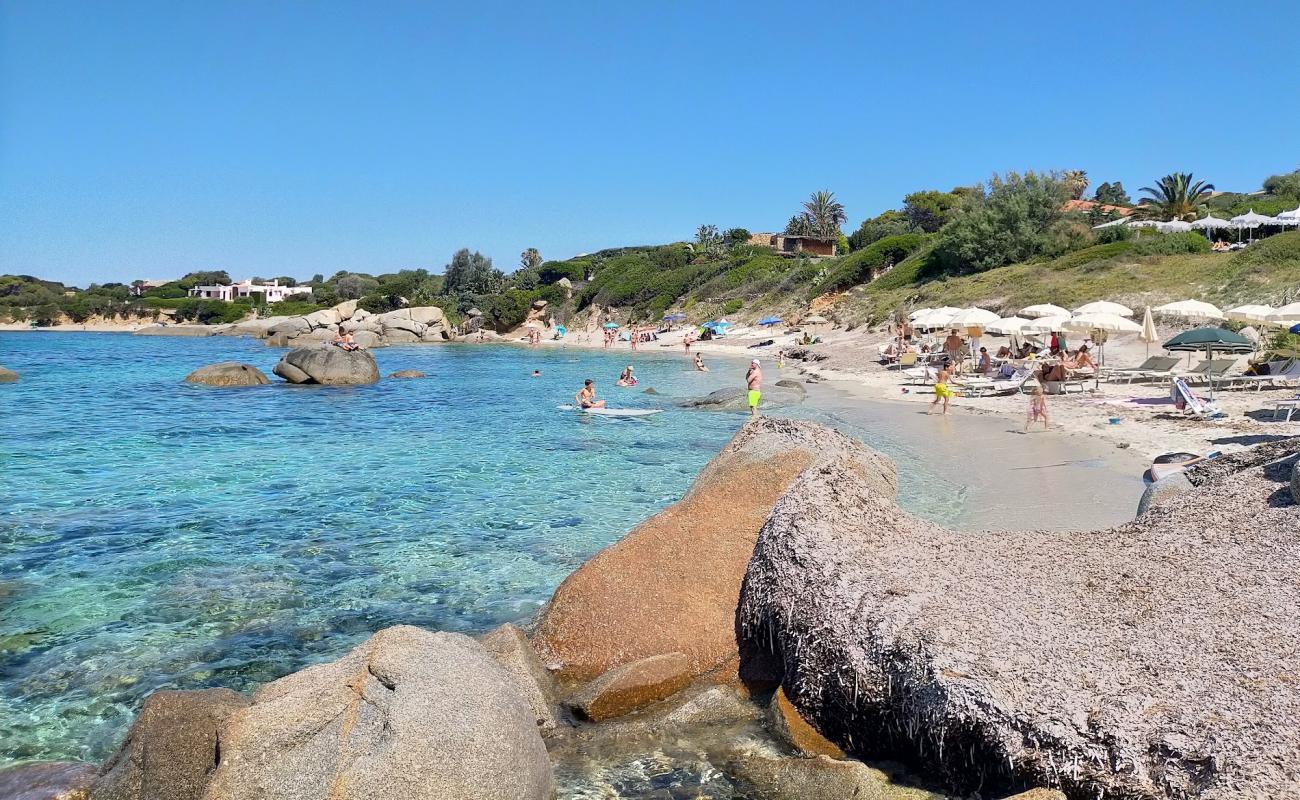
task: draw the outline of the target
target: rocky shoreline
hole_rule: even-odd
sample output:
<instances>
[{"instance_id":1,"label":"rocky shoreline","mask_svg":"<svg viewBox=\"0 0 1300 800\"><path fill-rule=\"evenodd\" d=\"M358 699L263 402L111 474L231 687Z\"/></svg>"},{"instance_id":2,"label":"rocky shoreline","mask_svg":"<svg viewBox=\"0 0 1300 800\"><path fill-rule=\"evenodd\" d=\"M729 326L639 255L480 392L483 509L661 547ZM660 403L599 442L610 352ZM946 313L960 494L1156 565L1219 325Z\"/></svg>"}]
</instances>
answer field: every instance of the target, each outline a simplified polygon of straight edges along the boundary
<instances>
[{"instance_id":1,"label":"rocky shoreline","mask_svg":"<svg viewBox=\"0 0 1300 800\"><path fill-rule=\"evenodd\" d=\"M380 631L344 657L275 680L247 698L224 689L151 695L119 751L100 767L36 765L0 773L0 798L124 800L344 800L348 798L546 798L572 791L598 758L639 758L631 783L646 797L843 798L1033 797L1236 798L1297 795L1300 697L1293 660L1300 647L1297 612L1300 508L1292 492L1300 439L1273 445L1266 462L1220 463L1130 525L1094 533L953 534L897 509L894 464L852 439L814 423L765 418L749 422L703 471L687 495L587 562L566 580L527 631L507 625L477 639L401 626ZM648 768L645 754L682 753L702 765L696 786ZM909 788L856 758L901 760L929 780L928 788Z\"/></svg>"}]
</instances>

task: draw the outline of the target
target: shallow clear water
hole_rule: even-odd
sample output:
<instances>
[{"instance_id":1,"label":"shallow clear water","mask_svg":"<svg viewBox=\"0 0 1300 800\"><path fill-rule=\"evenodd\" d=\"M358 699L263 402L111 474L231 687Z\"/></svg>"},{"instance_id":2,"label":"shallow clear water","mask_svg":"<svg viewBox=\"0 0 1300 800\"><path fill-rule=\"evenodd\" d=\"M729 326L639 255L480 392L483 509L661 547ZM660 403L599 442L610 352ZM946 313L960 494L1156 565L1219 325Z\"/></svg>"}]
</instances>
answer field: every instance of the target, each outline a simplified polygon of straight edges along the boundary
<instances>
[{"instance_id":1,"label":"shallow clear water","mask_svg":"<svg viewBox=\"0 0 1300 800\"><path fill-rule=\"evenodd\" d=\"M397 622L472 633L528 617L581 561L684 493L700 469L744 422L745 415L673 409L671 397L702 394L738 379L742 368L719 364L707 375L692 371L677 350L635 355L642 386L655 386L664 398L611 385L628 354L505 347L417 346L376 350L381 372L418 368L432 377L353 388L275 386L235 389L187 386L180 381L193 368L223 360L245 360L268 372L282 352L247 339L137 337L124 335L0 333L0 362L24 375L17 384L0 385L0 765L37 758L97 759L107 755L147 693L160 688L253 687L313 662L335 658L374 631ZM1023 464L1056 464L1051 439L1020 439L994 469L966 475L954 466L973 445L972 431L1001 437L1004 423L974 419L930 425L909 406L828 404L831 415L802 406L791 415L827 419L901 460L902 505L944 523L985 526L1008 517L979 501ZM590 375L617 405L667 408L664 413L642 420L591 418L557 410Z\"/></svg>"}]
</instances>

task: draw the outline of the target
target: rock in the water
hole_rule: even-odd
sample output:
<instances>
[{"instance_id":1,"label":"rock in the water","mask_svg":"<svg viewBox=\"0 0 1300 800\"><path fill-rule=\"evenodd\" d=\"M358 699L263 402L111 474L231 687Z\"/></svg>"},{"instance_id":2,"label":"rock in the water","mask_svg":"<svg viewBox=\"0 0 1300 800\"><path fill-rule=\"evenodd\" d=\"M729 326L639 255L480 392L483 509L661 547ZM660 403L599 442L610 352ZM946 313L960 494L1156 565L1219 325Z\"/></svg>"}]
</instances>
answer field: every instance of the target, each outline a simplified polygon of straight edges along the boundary
<instances>
[{"instance_id":1,"label":"rock in the water","mask_svg":"<svg viewBox=\"0 0 1300 800\"><path fill-rule=\"evenodd\" d=\"M215 328L209 326L180 324L174 325L163 325L159 324L143 327L135 331L133 335L153 336L198 337L205 337L213 335Z\"/></svg>"},{"instance_id":2,"label":"rock in the water","mask_svg":"<svg viewBox=\"0 0 1300 800\"><path fill-rule=\"evenodd\" d=\"M388 344L409 344L421 342L420 334L401 328L385 326L382 335ZM407 320L406 323L413 325L419 324Z\"/></svg>"},{"instance_id":3,"label":"rock in the water","mask_svg":"<svg viewBox=\"0 0 1300 800\"><path fill-rule=\"evenodd\" d=\"M759 714L759 709L754 703L744 698L733 688L726 686L711 686L700 691L666 714L653 725L657 729L725 726L754 720Z\"/></svg>"},{"instance_id":4,"label":"rock in the water","mask_svg":"<svg viewBox=\"0 0 1300 800\"><path fill-rule=\"evenodd\" d=\"M512 677L532 709L539 727L544 730L552 730L556 724L552 706L552 680L522 630L511 624L504 624L483 636L479 641L489 653Z\"/></svg>"},{"instance_id":5,"label":"rock in the water","mask_svg":"<svg viewBox=\"0 0 1300 800\"><path fill-rule=\"evenodd\" d=\"M312 326L305 317L289 317L265 330L268 337L280 334L290 339L309 332Z\"/></svg>"},{"instance_id":6,"label":"rock in the water","mask_svg":"<svg viewBox=\"0 0 1300 800\"><path fill-rule=\"evenodd\" d=\"M653 387L649 387L644 390L644 394L653 395L659 395L660 393Z\"/></svg>"},{"instance_id":7,"label":"rock in the water","mask_svg":"<svg viewBox=\"0 0 1300 800\"><path fill-rule=\"evenodd\" d=\"M460 634L434 633L407 626L384 629L338 661L314 666L272 682L258 691L251 706L235 714L222 732L221 761L203 800L486 800L548 800L553 793L550 763L532 711L513 680L476 641Z\"/></svg>"},{"instance_id":8,"label":"rock in the water","mask_svg":"<svg viewBox=\"0 0 1300 800\"><path fill-rule=\"evenodd\" d=\"M378 368L373 356L365 349L350 351L331 346L295 348L284 355L273 370L275 374L293 383L306 383L326 385L349 385L372 384L380 379Z\"/></svg>"},{"instance_id":9,"label":"rock in the water","mask_svg":"<svg viewBox=\"0 0 1300 800\"><path fill-rule=\"evenodd\" d=\"M776 381L775 385L778 387L789 388L801 394L806 394L806 390L805 386L796 380L786 379Z\"/></svg>"},{"instance_id":10,"label":"rock in the water","mask_svg":"<svg viewBox=\"0 0 1300 800\"><path fill-rule=\"evenodd\" d=\"M886 774L857 761L837 760L824 756L813 758L775 758L754 753L732 757L725 766L726 771L738 785L745 797L751 800L879 800L942 800L942 796L921 790L892 784Z\"/></svg>"},{"instance_id":11,"label":"rock in the water","mask_svg":"<svg viewBox=\"0 0 1300 800\"><path fill-rule=\"evenodd\" d=\"M1 366L0 367L0 383L14 382L20 379L19 373Z\"/></svg>"},{"instance_id":12,"label":"rock in the water","mask_svg":"<svg viewBox=\"0 0 1300 800\"><path fill-rule=\"evenodd\" d=\"M418 379L428 377L424 372L417 370L400 370L390 374L388 377L394 379Z\"/></svg>"},{"instance_id":13,"label":"rock in the water","mask_svg":"<svg viewBox=\"0 0 1300 800\"><path fill-rule=\"evenodd\" d=\"M650 657L616 667L590 683L566 703L581 718L597 722L629 714L667 698L686 687L693 678L690 659L680 652Z\"/></svg>"},{"instance_id":14,"label":"rock in the water","mask_svg":"<svg viewBox=\"0 0 1300 800\"><path fill-rule=\"evenodd\" d=\"M91 795L91 800L200 800L220 756L220 730L235 712L250 705L246 698L228 689L209 689L200 691L158 691L147 698L123 745L104 765Z\"/></svg>"},{"instance_id":15,"label":"rock in the water","mask_svg":"<svg viewBox=\"0 0 1300 800\"><path fill-rule=\"evenodd\" d=\"M90 787L96 775L95 765L76 762L40 762L0 769L0 800L86 800L90 795Z\"/></svg>"},{"instance_id":16,"label":"rock in the water","mask_svg":"<svg viewBox=\"0 0 1300 800\"><path fill-rule=\"evenodd\" d=\"M270 383L269 378L254 366L239 362L224 362L199 368L185 377L185 382L217 386L247 386L266 385Z\"/></svg>"},{"instance_id":17,"label":"rock in the water","mask_svg":"<svg viewBox=\"0 0 1300 800\"><path fill-rule=\"evenodd\" d=\"M542 614L533 641L545 663L559 667L562 678L587 681L617 666L650 656L677 652L687 654L696 676L731 664L731 675L718 675L721 681L736 677L735 612L742 582L759 530L776 501L803 468L841 456L860 460L862 469L878 472L887 461L844 435L813 424L762 417L747 423L724 450L706 466L687 495L679 502L646 521L619 542L603 550L565 580Z\"/></svg>"},{"instance_id":18,"label":"rock in the water","mask_svg":"<svg viewBox=\"0 0 1300 800\"><path fill-rule=\"evenodd\" d=\"M994 793L1025 785L1060 785L1070 797L1215 798L1300 797L1300 691L1291 680L1300 646L1300 587L1294 567L1300 560L1300 508L1289 501L1290 466L1273 461L1215 477L1125 526L1092 532L952 532L903 512L862 466L844 461L805 471L777 503L755 547L738 612L738 634L752 653L773 652L784 665L784 683L802 713L833 741L858 755L905 755L962 792Z\"/></svg>"},{"instance_id":19,"label":"rock in the water","mask_svg":"<svg viewBox=\"0 0 1300 800\"><path fill-rule=\"evenodd\" d=\"M747 390L743 387L728 387L712 392L705 396L688 400L682 403L682 407L706 410L735 411L748 411ZM779 407L801 403L804 399L807 390L798 391L784 387L768 387L763 390L760 408Z\"/></svg>"},{"instance_id":20,"label":"rock in the water","mask_svg":"<svg viewBox=\"0 0 1300 800\"><path fill-rule=\"evenodd\" d=\"M822 735L806 721L785 693L784 688L780 688L773 696L768 712L768 724L774 735L796 751L806 756L826 755L832 758L840 759L846 757L842 749Z\"/></svg>"}]
</instances>

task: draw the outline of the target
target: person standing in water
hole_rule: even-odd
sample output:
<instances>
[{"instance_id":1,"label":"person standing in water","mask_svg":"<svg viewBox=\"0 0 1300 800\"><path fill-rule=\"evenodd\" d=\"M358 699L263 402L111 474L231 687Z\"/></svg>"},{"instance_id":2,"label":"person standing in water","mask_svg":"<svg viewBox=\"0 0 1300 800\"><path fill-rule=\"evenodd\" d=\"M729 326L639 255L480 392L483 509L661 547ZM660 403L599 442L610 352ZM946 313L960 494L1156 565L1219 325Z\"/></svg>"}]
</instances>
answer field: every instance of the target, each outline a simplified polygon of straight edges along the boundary
<instances>
[{"instance_id":1,"label":"person standing in water","mask_svg":"<svg viewBox=\"0 0 1300 800\"><path fill-rule=\"evenodd\" d=\"M746 374L746 379L748 392L747 397L751 415L755 417L758 415L758 408L761 398L761 390L763 377L759 360L754 358Z\"/></svg>"},{"instance_id":2,"label":"person standing in water","mask_svg":"<svg viewBox=\"0 0 1300 800\"><path fill-rule=\"evenodd\" d=\"M709 371L708 367L704 364L701 353L697 352L694 359L694 365L696 370L702 372L707 372Z\"/></svg>"},{"instance_id":3,"label":"person standing in water","mask_svg":"<svg viewBox=\"0 0 1300 800\"><path fill-rule=\"evenodd\" d=\"M1048 430L1049 426L1046 397L1042 386L1038 385L1031 396L1024 432L1028 433L1032 424L1037 421L1042 421L1044 430Z\"/></svg>"},{"instance_id":4,"label":"person standing in water","mask_svg":"<svg viewBox=\"0 0 1300 800\"><path fill-rule=\"evenodd\" d=\"M939 372L934 388L935 397L926 413L929 415L933 412L935 406L942 400L942 414L947 415L950 401L954 394L948 384L951 377L951 367L946 365Z\"/></svg>"},{"instance_id":5,"label":"person standing in water","mask_svg":"<svg viewBox=\"0 0 1300 800\"><path fill-rule=\"evenodd\" d=\"M605 408L606 404L604 400L597 400L593 379L586 379L584 383L584 388L575 395L575 400L578 406L583 409L598 408Z\"/></svg>"}]
</instances>

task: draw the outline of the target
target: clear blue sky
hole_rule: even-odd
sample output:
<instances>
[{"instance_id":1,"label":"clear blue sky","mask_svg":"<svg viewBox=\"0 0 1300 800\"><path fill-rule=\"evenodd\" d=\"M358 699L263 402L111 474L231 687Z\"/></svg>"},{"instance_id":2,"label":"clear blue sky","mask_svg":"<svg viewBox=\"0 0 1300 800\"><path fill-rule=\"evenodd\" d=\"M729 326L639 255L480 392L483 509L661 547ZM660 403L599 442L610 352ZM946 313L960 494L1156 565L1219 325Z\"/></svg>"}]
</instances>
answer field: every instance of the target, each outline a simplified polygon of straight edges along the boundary
<instances>
[{"instance_id":1,"label":"clear blue sky","mask_svg":"<svg viewBox=\"0 0 1300 800\"><path fill-rule=\"evenodd\" d=\"M1293 3L1070 3L911 2L890 4L551 2L516 6L493 2L83 2L0 0L0 272L32 273L72 283L172 277L197 268L226 268L236 277L442 267L459 246L480 249L509 271L528 245L555 259L609 246L684 240L703 222L761 230L781 227L810 191L832 188L848 208L851 229L913 190L973 183L1008 169L1084 168L1095 183L1122 180L1131 193L1171 170L1191 170L1223 189L1254 190L1266 175L1300 166L1300 7Z\"/></svg>"}]
</instances>

